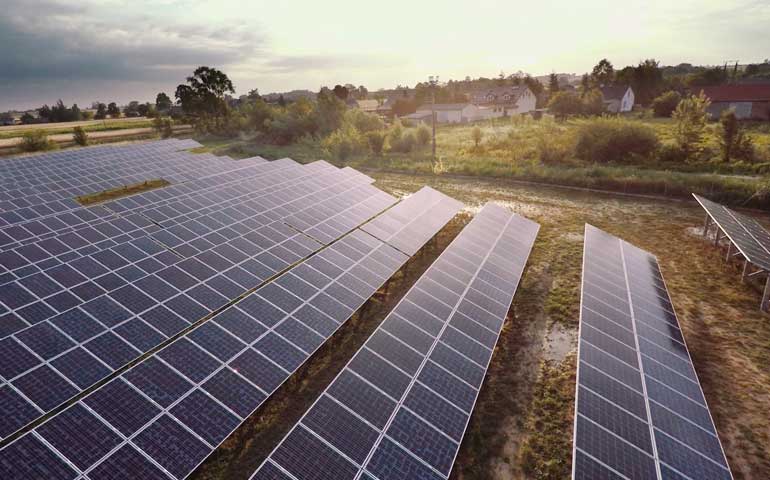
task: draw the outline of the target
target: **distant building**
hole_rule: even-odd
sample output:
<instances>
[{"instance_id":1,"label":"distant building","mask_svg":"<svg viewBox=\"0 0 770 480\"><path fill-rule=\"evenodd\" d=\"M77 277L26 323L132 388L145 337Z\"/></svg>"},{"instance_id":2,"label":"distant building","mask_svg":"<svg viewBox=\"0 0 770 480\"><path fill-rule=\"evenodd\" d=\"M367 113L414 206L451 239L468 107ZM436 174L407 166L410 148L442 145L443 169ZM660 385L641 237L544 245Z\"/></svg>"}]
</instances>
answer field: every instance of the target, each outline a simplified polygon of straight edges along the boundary
<instances>
[{"instance_id":1,"label":"distant building","mask_svg":"<svg viewBox=\"0 0 770 480\"><path fill-rule=\"evenodd\" d=\"M770 83L764 84L736 84L704 87L700 90L712 101L708 111L712 118L718 118L724 110L734 109L738 119L770 120Z\"/></svg>"},{"instance_id":2,"label":"distant building","mask_svg":"<svg viewBox=\"0 0 770 480\"><path fill-rule=\"evenodd\" d=\"M605 107L606 111L613 113L622 113L632 111L635 99L633 89L629 86L602 86L600 89Z\"/></svg>"},{"instance_id":3,"label":"distant building","mask_svg":"<svg viewBox=\"0 0 770 480\"><path fill-rule=\"evenodd\" d=\"M414 114L408 115L404 117L414 121L424 121L430 124L432 108L435 110L437 123L463 123L481 119L479 107L471 103L461 103L457 104L435 104L433 107L429 104L421 105Z\"/></svg>"},{"instance_id":4,"label":"distant building","mask_svg":"<svg viewBox=\"0 0 770 480\"><path fill-rule=\"evenodd\" d=\"M509 115L526 113L535 109L537 99L533 92L525 85L519 85L517 86L507 86L495 87L474 91L470 96L473 104L483 108L486 118L499 117Z\"/></svg>"}]
</instances>

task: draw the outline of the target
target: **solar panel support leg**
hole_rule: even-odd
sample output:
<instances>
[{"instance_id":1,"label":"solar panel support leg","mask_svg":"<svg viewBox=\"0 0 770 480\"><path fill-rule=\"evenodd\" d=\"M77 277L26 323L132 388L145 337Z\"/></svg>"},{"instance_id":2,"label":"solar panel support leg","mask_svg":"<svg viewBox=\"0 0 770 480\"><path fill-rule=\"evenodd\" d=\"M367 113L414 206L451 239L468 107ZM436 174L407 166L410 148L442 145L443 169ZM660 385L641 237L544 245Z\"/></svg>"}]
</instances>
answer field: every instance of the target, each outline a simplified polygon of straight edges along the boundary
<instances>
[{"instance_id":1,"label":"solar panel support leg","mask_svg":"<svg viewBox=\"0 0 770 480\"><path fill-rule=\"evenodd\" d=\"M733 247L732 242L729 242L728 245L727 252L725 260L727 262L729 262L733 252L732 251Z\"/></svg>"},{"instance_id":2,"label":"solar panel support leg","mask_svg":"<svg viewBox=\"0 0 770 480\"><path fill-rule=\"evenodd\" d=\"M705 221L703 231L703 237L706 238L708 237L709 227L710 229L711 220L710 216L707 214L705 218Z\"/></svg>"},{"instance_id":3,"label":"solar panel support leg","mask_svg":"<svg viewBox=\"0 0 770 480\"><path fill-rule=\"evenodd\" d=\"M770 301L770 275L768 275L765 286L762 299L761 307L760 307L762 311L767 312L768 312L768 301Z\"/></svg>"},{"instance_id":4,"label":"solar panel support leg","mask_svg":"<svg viewBox=\"0 0 770 480\"><path fill-rule=\"evenodd\" d=\"M744 260L744 264L742 272L742 281L745 282L748 280L750 271L749 262L746 260Z\"/></svg>"},{"instance_id":5,"label":"solar panel support leg","mask_svg":"<svg viewBox=\"0 0 770 480\"><path fill-rule=\"evenodd\" d=\"M719 246L720 238L720 232L719 228L717 228L715 233L714 246L718 247Z\"/></svg>"}]
</instances>

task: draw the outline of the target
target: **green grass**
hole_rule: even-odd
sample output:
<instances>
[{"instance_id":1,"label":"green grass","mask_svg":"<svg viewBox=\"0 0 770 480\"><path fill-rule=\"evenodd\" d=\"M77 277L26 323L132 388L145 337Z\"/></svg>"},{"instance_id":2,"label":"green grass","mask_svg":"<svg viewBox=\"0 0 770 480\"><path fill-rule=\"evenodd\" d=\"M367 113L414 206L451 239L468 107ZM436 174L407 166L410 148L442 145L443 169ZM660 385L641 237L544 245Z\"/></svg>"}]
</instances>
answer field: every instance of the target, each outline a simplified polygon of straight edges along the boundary
<instances>
[{"instance_id":1,"label":"green grass","mask_svg":"<svg viewBox=\"0 0 770 480\"><path fill-rule=\"evenodd\" d=\"M151 127L153 121L149 119L146 121L113 121L105 123L84 126L82 127L86 132L109 131L129 129ZM47 135L51 135L73 133L74 127L68 127L46 128L46 124L38 124L39 129L44 131ZM27 130L18 130L4 131L0 130L0 140L21 137Z\"/></svg>"}]
</instances>

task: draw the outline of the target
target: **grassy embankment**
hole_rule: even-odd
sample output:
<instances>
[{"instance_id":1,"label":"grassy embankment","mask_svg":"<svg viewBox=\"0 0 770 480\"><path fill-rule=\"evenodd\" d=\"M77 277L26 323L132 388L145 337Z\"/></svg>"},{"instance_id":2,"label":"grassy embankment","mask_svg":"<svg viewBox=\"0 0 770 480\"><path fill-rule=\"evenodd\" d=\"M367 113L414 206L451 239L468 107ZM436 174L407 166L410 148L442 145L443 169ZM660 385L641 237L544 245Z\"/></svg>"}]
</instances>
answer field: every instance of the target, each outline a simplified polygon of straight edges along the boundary
<instances>
[{"instance_id":1,"label":"grassy embankment","mask_svg":"<svg viewBox=\"0 0 770 480\"><path fill-rule=\"evenodd\" d=\"M715 160L684 162L641 161L633 164L594 164L574 158L575 131L587 120L580 119L564 122L500 119L473 125L440 125L437 134L437 162L432 162L429 146L418 148L409 154L387 152L378 157L372 154L354 155L342 160L334 158L314 140L305 140L285 146L258 143L247 140L200 139L205 146L203 150L239 157L258 155L271 159L286 157L305 162L323 158L339 165L347 165L361 169L434 175L438 173L448 175L505 178L516 180L629 193L659 195L684 198L693 191L735 206L769 207L770 201L767 194L768 182L763 175L770 171L770 124L751 124L747 127L756 147L758 161L752 164L742 162L722 163ZM654 129L662 143L671 143L674 123L666 119L634 119ZM718 158L717 124L709 124L701 147L706 153L701 158ZM482 129L483 138L478 148L474 144L471 133L475 125Z\"/></svg>"},{"instance_id":2,"label":"grassy embankment","mask_svg":"<svg viewBox=\"0 0 770 480\"><path fill-rule=\"evenodd\" d=\"M21 137L28 131L37 130L42 130L48 135L73 133L75 126L81 126L87 132L111 131L117 130L152 127L152 119L140 119L108 119L104 121L75 122L46 124L40 124L20 126L0 127L0 140Z\"/></svg>"}]
</instances>

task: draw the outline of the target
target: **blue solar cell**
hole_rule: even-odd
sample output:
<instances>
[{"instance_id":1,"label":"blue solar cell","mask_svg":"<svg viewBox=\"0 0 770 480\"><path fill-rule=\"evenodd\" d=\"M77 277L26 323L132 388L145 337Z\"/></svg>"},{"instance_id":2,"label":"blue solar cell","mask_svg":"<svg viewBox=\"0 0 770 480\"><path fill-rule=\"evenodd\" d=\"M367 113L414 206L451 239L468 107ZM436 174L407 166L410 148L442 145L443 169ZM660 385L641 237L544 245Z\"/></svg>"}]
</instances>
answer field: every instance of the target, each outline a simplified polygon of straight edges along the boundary
<instances>
[{"instance_id":1,"label":"blue solar cell","mask_svg":"<svg viewBox=\"0 0 770 480\"><path fill-rule=\"evenodd\" d=\"M74 469L37 438L31 434L27 434L0 451L0 471L4 479L13 480L43 479L50 480L71 480L76 478L77 474Z\"/></svg>"},{"instance_id":2,"label":"blue solar cell","mask_svg":"<svg viewBox=\"0 0 770 480\"><path fill-rule=\"evenodd\" d=\"M165 336L154 329L139 318L133 318L118 326L113 331L118 335L140 351L145 352L161 344L166 338Z\"/></svg>"},{"instance_id":3,"label":"blue solar cell","mask_svg":"<svg viewBox=\"0 0 770 480\"><path fill-rule=\"evenodd\" d=\"M405 450L386 438L380 444L367 464L366 469L381 480L398 480L408 478L412 480L437 480L442 479L442 476L432 470L407 453Z\"/></svg>"},{"instance_id":4,"label":"blue solar cell","mask_svg":"<svg viewBox=\"0 0 770 480\"><path fill-rule=\"evenodd\" d=\"M86 303L80 307L97 320L108 327L113 327L131 317L131 313L120 305L114 300L108 296L102 296Z\"/></svg>"},{"instance_id":5,"label":"blue solar cell","mask_svg":"<svg viewBox=\"0 0 770 480\"><path fill-rule=\"evenodd\" d=\"M187 337L208 352L223 362L227 362L247 346L235 337L212 322L207 322L190 333Z\"/></svg>"},{"instance_id":6,"label":"blue solar cell","mask_svg":"<svg viewBox=\"0 0 770 480\"><path fill-rule=\"evenodd\" d=\"M193 381L199 383L218 368L219 362L200 348L185 338L181 338L162 350L158 355L161 358Z\"/></svg>"},{"instance_id":7,"label":"blue solar cell","mask_svg":"<svg viewBox=\"0 0 770 480\"><path fill-rule=\"evenodd\" d=\"M197 388L171 409L171 414L199 435L211 445L217 445L238 425L239 419L209 396Z\"/></svg>"},{"instance_id":8,"label":"blue solar cell","mask_svg":"<svg viewBox=\"0 0 770 480\"><path fill-rule=\"evenodd\" d=\"M44 411L49 411L61 404L78 392L77 390L61 376L47 365L44 365L23 375L12 382L15 387Z\"/></svg>"},{"instance_id":9,"label":"blue solar cell","mask_svg":"<svg viewBox=\"0 0 770 480\"><path fill-rule=\"evenodd\" d=\"M84 469L90 466L120 443L121 439L118 435L80 404L76 404L39 427L37 431L40 435L79 468Z\"/></svg>"},{"instance_id":10,"label":"blue solar cell","mask_svg":"<svg viewBox=\"0 0 770 480\"><path fill-rule=\"evenodd\" d=\"M44 360L50 359L74 346L73 342L47 322L43 322L33 326L17 334L16 337Z\"/></svg>"},{"instance_id":11,"label":"blue solar cell","mask_svg":"<svg viewBox=\"0 0 770 480\"><path fill-rule=\"evenodd\" d=\"M212 319L213 322L224 328L243 341L250 344L268 330L238 308L228 308Z\"/></svg>"},{"instance_id":12,"label":"blue solar cell","mask_svg":"<svg viewBox=\"0 0 770 480\"><path fill-rule=\"evenodd\" d=\"M230 367L266 392L270 393L274 390L288 377L288 373L283 370L253 349L247 349L230 363Z\"/></svg>"},{"instance_id":13,"label":"blue solar cell","mask_svg":"<svg viewBox=\"0 0 770 480\"><path fill-rule=\"evenodd\" d=\"M6 380L11 379L25 372L39 363L38 358L14 338L6 338L0 341L0 376Z\"/></svg>"},{"instance_id":14,"label":"blue solar cell","mask_svg":"<svg viewBox=\"0 0 770 480\"><path fill-rule=\"evenodd\" d=\"M78 342L83 342L104 331L105 327L78 308L74 308L51 319L50 322L65 333Z\"/></svg>"},{"instance_id":15,"label":"blue solar cell","mask_svg":"<svg viewBox=\"0 0 770 480\"><path fill-rule=\"evenodd\" d=\"M4 412L0 417L0 438L3 438L11 434L27 424L39 416L39 411L30 403L26 400L8 385L4 385L0 387L0 411ZM4 451L0 449L0 463L4 455Z\"/></svg>"},{"instance_id":16,"label":"blue solar cell","mask_svg":"<svg viewBox=\"0 0 770 480\"><path fill-rule=\"evenodd\" d=\"M305 480L354 480L359 469L303 428L295 428L286 438L270 457L288 471L295 477ZM323 464L323 468L317 467Z\"/></svg>"},{"instance_id":17,"label":"blue solar cell","mask_svg":"<svg viewBox=\"0 0 770 480\"><path fill-rule=\"evenodd\" d=\"M131 369L125 374L125 378L160 405L164 407L168 407L188 391L191 385L183 376L177 373L164 363L154 358L151 358Z\"/></svg>"},{"instance_id":18,"label":"blue solar cell","mask_svg":"<svg viewBox=\"0 0 770 480\"><path fill-rule=\"evenodd\" d=\"M370 450L374 445L379 435L378 431L372 428L342 407L328 396L323 396L319 399L302 419L302 424L319 435L350 458L360 464L365 460Z\"/></svg>"},{"instance_id":19,"label":"blue solar cell","mask_svg":"<svg viewBox=\"0 0 770 480\"><path fill-rule=\"evenodd\" d=\"M89 480L119 480L131 478L135 478L145 480L168 480L168 476L160 469L131 445L129 444L123 446L88 473Z\"/></svg>"},{"instance_id":20,"label":"blue solar cell","mask_svg":"<svg viewBox=\"0 0 770 480\"><path fill-rule=\"evenodd\" d=\"M292 372L301 365L302 362L307 358L307 354L272 332L271 331L254 344L254 348L262 353L288 371Z\"/></svg>"},{"instance_id":21,"label":"blue solar cell","mask_svg":"<svg viewBox=\"0 0 770 480\"><path fill-rule=\"evenodd\" d=\"M189 326L189 323L164 306L160 305L139 315L144 321L168 337L174 336Z\"/></svg>"},{"instance_id":22,"label":"blue solar cell","mask_svg":"<svg viewBox=\"0 0 770 480\"><path fill-rule=\"evenodd\" d=\"M199 462L209 453L210 449L206 444L185 429L168 415L164 415L134 438L133 443L144 451L177 478L183 478L188 475Z\"/></svg>"},{"instance_id":23,"label":"blue solar cell","mask_svg":"<svg viewBox=\"0 0 770 480\"><path fill-rule=\"evenodd\" d=\"M110 331L109 331L92 339L83 345L84 347L113 369L118 369L131 361L141 353L132 347L126 342Z\"/></svg>"},{"instance_id":24,"label":"blue solar cell","mask_svg":"<svg viewBox=\"0 0 770 480\"><path fill-rule=\"evenodd\" d=\"M224 368L218 372L203 384L202 388L242 418L246 418L265 400L266 396L255 387L228 368Z\"/></svg>"},{"instance_id":25,"label":"blue solar cell","mask_svg":"<svg viewBox=\"0 0 770 480\"><path fill-rule=\"evenodd\" d=\"M164 303L164 305L183 319L189 323L193 323L207 315L209 311L184 293Z\"/></svg>"},{"instance_id":26,"label":"blue solar cell","mask_svg":"<svg viewBox=\"0 0 770 480\"><path fill-rule=\"evenodd\" d=\"M99 381L107 377L111 372L111 370L82 348L78 347L60 356L51 362L52 366L82 390L87 388Z\"/></svg>"}]
</instances>

